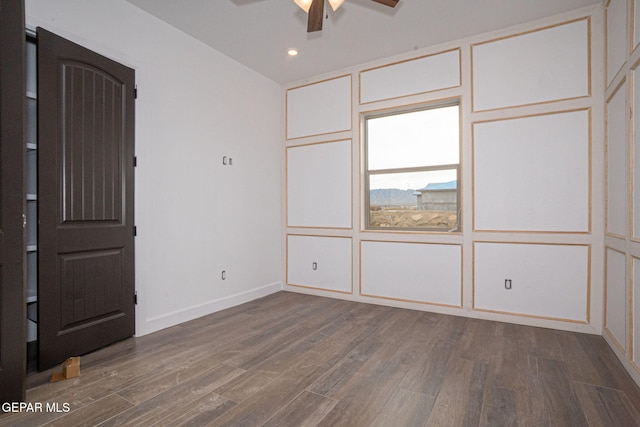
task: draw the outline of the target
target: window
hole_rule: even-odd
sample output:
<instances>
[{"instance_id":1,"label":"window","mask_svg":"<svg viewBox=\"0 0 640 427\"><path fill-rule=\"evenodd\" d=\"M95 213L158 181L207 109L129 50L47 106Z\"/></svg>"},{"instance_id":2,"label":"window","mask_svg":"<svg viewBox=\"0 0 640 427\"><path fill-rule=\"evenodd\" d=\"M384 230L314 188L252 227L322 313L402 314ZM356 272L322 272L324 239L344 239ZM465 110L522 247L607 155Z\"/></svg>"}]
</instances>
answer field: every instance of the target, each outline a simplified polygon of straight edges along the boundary
<instances>
[{"instance_id":1,"label":"window","mask_svg":"<svg viewBox=\"0 0 640 427\"><path fill-rule=\"evenodd\" d=\"M406 111L364 116L365 142L366 229L393 229L431 231L460 231L460 170L459 103L451 103Z\"/></svg>"}]
</instances>

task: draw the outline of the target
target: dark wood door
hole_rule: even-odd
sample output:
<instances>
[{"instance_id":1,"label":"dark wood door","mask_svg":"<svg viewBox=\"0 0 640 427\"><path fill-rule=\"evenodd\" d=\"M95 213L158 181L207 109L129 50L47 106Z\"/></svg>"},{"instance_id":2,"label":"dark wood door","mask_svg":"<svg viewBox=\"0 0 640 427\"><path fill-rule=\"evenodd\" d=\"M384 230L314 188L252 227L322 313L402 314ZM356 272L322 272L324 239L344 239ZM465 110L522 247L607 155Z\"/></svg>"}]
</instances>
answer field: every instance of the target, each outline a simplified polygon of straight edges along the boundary
<instances>
[{"instance_id":1,"label":"dark wood door","mask_svg":"<svg viewBox=\"0 0 640 427\"><path fill-rule=\"evenodd\" d=\"M26 101L25 74L25 40L24 5L22 0L0 0L0 398L1 402L18 401L23 400L25 390L26 358L25 253L25 231L23 217L25 210L24 180L25 144L25 105Z\"/></svg>"},{"instance_id":2,"label":"dark wood door","mask_svg":"<svg viewBox=\"0 0 640 427\"><path fill-rule=\"evenodd\" d=\"M38 181L39 219L38 257L39 267L38 298L39 368L44 369L59 363L68 357L80 355L134 335L134 104L135 76L133 70L38 27L38 75L39 141Z\"/></svg>"}]
</instances>

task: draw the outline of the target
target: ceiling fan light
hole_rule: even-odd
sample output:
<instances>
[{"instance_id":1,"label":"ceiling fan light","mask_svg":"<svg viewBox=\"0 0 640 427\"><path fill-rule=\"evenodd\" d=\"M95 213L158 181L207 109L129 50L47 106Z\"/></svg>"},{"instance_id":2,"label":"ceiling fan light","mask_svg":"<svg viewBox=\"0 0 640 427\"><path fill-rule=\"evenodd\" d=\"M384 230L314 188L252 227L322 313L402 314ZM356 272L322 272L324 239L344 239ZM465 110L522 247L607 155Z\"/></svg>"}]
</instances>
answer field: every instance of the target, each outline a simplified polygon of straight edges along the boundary
<instances>
[{"instance_id":1,"label":"ceiling fan light","mask_svg":"<svg viewBox=\"0 0 640 427\"><path fill-rule=\"evenodd\" d=\"M345 0L328 0L331 7L333 11L335 11L343 4Z\"/></svg>"},{"instance_id":2,"label":"ceiling fan light","mask_svg":"<svg viewBox=\"0 0 640 427\"><path fill-rule=\"evenodd\" d=\"M310 7L313 0L294 0L295 4L297 5L307 13L309 12Z\"/></svg>"}]
</instances>

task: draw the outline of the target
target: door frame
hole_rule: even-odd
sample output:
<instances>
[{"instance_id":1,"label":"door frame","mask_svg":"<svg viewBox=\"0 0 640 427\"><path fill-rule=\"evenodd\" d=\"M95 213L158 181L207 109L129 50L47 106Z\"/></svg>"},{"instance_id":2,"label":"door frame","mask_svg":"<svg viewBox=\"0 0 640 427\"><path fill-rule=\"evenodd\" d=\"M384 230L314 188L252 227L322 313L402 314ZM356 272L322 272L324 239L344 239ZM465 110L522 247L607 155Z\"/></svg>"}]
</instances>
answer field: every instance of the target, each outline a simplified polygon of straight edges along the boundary
<instances>
[{"instance_id":1,"label":"door frame","mask_svg":"<svg viewBox=\"0 0 640 427\"><path fill-rule=\"evenodd\" d=\"M26 275L25 228L23 224L26 206L24 173L25 165L25 125L26 103L25 48L26 42L24 0L0 0L0 84L0 385L0 401L7 402L24 400L26 385Z\"/></svg>"}]
</instances>

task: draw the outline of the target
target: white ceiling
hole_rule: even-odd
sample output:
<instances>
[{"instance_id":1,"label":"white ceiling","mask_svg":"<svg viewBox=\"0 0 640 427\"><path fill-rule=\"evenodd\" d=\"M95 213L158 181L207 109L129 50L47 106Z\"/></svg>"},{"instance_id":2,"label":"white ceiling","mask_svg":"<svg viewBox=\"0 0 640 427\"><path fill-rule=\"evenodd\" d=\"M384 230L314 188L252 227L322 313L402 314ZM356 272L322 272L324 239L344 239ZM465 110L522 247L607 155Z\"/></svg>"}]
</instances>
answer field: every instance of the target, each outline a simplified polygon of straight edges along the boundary
<instances>
[{"instance_id":1,"label":"white ceiling","mask_svg":"<svg viewBox=\"0 0 640 427\"><path fill-rule=\"evenodd\" d=\"M394 9L368 0L347 0L338 11L332 12L327 4L325 11L328 15L321 32L307 34L306 29L306 14L294 4L293 0L126 0L142 9L191 35L226 55L279 83L287 83L381 58L526 22L602 2L602 0L401 0ZM299 50L298 57L288 57L287 50L292 47Z\"/></svg>"}]
</instances>

